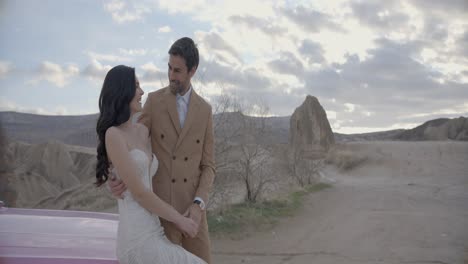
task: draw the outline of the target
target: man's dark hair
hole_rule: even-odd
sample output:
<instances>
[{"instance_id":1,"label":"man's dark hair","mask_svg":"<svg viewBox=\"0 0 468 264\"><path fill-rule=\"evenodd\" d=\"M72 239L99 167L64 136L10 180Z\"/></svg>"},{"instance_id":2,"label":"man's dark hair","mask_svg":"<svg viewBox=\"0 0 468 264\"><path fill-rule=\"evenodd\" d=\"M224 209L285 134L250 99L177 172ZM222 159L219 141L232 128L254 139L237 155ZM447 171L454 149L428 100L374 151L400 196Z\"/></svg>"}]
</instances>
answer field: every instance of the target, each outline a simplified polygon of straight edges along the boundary
<instances>
[{"instance_id":1,"label":"man's dark hair","mask_svg":"<svg viewBox=\"0 0 468 264\"><path fill-rule=\"evenodd\" d=\"M171 55L176 55L180 56L185 59L185 61L188 71L189 71L194 67L198 67L199 61L199 56L198 49L196 45L192 39L187 37L182 37L184 38L179 39L173 43L168 52Z\"/></svg>"}]
</instances>

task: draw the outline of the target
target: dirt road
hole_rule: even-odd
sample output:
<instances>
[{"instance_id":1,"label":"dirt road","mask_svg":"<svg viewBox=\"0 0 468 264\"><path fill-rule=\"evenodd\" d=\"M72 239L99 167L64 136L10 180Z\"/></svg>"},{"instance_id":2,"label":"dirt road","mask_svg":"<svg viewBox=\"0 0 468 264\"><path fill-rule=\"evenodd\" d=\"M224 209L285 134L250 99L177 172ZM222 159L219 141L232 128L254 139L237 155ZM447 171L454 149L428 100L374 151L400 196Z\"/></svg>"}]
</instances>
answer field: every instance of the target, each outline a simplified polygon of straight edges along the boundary
<instances>
[{"instance_id":1,"label":"dirt road","mask_svg":"<svg viewBox=\"0 0 468 264\"><path fill-rule=\"evenodd\" d=\"M339 172L331 168L327 168L326 175L336 181L331 188L308 196L303 209L296 216L283 220L273 231L254 234L247 238L240 240L216 239L212 241L214 263L266 263L271 264L284 263L345 264L364 263L408 263L421 264L430 263L449 264L468 263L466 256L468 245L468 144L458 142L372 142L347 145L353 152L367 155L371 158L366 164L347 172Z\"/></svg>"}]
</instances>

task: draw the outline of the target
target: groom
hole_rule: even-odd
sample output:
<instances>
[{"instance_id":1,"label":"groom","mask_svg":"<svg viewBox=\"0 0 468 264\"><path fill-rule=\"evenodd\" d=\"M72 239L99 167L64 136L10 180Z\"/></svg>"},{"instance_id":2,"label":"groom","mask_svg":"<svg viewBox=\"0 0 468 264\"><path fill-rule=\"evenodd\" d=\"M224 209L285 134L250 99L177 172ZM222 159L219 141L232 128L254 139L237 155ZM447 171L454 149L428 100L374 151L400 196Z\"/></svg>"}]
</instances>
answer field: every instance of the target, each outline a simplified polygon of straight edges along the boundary
<instances>
[{"instance_id":1,"label":"groom","mask_svg":"<svg viewBox=\"0 0 468 264\"><path fill-rule=\"evenodd\" d=\"M208 196L215 176L213 122L211 106L195 92L191 84L191 80L197 69L199 62L198 50L193 40L185 36L173 43L169 50L168 77L170 82L169 86L149 94L139 121L149 128L151 136L152 148L159 161L159 166L156 174L153 178L153 191L162 199L173 206L177 210L194 220L199 226L199 233L193 238L185 236L173 223L160 219L166 235L173 243L181 245L187 250L211 264L210 243L205 207L208 200ZM126 188L120 180L115 180L109 182L112 192L115 196L120 196Z\"/></svg>"}]
</instances>

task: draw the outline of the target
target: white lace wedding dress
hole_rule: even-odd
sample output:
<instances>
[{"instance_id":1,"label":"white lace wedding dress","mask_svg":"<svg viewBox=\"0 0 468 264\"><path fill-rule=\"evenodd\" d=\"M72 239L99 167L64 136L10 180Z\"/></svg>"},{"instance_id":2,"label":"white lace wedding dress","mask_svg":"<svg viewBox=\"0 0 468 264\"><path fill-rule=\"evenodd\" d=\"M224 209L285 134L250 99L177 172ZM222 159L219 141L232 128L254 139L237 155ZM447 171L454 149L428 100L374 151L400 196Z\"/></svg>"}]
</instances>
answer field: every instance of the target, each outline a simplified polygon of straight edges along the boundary
<instances>
[{"instance_id":1,"label":"white lace wedding dress","mask_svg":"<svg viewBox=\"0 0 468 264\"><path fill-rule=\"evenodd\" d=\"M157 215L151 213L138 204L133 198L128 190L124 192L124 198L118 200L119 218L117 245L117 256L120 264L174 263L194 263L192 264L207 263L184 249L180 246L172 243L166 237ZM136 163L139 170L138 174L141 178L142 183L149 189L152 190L152 177L156 172L158 165L158 161L153 153L152 161L148 160L148 156L144 151L137 149L133 149L129 153Z\"/></svg>"}]
</instances>

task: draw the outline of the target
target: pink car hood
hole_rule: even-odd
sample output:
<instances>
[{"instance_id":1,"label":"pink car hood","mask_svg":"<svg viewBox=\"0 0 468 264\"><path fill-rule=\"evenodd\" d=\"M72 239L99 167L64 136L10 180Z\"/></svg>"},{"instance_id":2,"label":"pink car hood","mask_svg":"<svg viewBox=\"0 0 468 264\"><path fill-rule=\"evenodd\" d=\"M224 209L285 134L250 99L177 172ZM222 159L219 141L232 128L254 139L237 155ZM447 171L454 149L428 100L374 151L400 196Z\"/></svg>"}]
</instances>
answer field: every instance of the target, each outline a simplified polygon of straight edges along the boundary
<instances>
[{"instance_id":1,"label":"pink car hood","mask_svg":"<svg viewBox=\"0 0 468 264\"><path fill-rule=\"evenodd\" d=\"M118 214L56 210L22 209L0 207L0 264L19 264L26 263L37 264L48 263L52 264L61 263L77 264L82 263L117 263L115 251L118 221Z\"/></svg>"}]
</instances>

